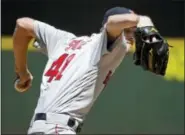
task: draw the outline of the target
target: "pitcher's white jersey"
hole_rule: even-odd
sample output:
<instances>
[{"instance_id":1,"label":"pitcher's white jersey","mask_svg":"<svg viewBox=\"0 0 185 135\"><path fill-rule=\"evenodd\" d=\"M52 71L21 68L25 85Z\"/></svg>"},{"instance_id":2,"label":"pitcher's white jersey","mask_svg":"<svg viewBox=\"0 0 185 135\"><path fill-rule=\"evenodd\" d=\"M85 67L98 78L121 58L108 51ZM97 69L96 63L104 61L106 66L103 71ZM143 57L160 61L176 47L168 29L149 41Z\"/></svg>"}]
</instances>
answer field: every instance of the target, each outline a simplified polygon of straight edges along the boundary
<instances>
[{"instance_id":1,"label":"pitcher's white jersey","mask_svg":"<svg viewBox=\"0 0 185 135\"><path fill-rule=\"evenodd\" d=\"M114 47L110 53L107 49L107 37L106 30L104 30L98 34L94 34L89 37L87 36L77 37L74 35L65 31L59 30L49 25L35 20L34 24L35 28L35 32L37 37L38 44L35 44L35 46L48 55L48 61L46 65L45 69L43 73L42 80L40 88L40 95L37 106L34 113L44 113L48 112L57 113L65 113L69 114L75 118L82 121L90 109L93 103L96 99L105 86L110 76L114 73L115 69L119 66L126 53L128 52L129 48L123 35L118 38L113 45Z\"/></svg>"}]
</instances>

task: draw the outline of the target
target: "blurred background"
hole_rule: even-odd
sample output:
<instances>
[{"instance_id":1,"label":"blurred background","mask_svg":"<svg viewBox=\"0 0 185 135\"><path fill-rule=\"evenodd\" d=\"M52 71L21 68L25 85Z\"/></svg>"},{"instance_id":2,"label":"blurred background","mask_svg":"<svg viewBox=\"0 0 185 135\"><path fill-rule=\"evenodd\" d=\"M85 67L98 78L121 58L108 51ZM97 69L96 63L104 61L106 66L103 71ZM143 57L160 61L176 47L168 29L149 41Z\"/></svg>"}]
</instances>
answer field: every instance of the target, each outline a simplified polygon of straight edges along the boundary
<instances>
[{"instance_id":1,"label":"blurred background","mask_svg":"<svg viewBox=\"0 0 185 135\"><path fill-rule=\"evenodd\" d=\"M184 11L182 2L169 0L113 0L58 0L2 0L2 46L2 84L1 95L2 107L1 111L2 115L1 128L2 134L9 133L26 133L38 98L42 71L47 60L45 56L37 52L30 45L28 55L29 68L34 76L33 86L27 93L17 93L13 86L13 81L15 76L14 71L14 65L12 47L12 34L14 30L16 18L28 16L46 22L59 28L73 33L77 35L89 35L95 32L99 32L104 12L109 8L116 6L124 6L133 9L137 14L149 15L160 32L168 41L174 47L170 49L170 58L166 76L163 78L144 71L140 67L136 67L132 61L133 49L128 55L123 62L100 97L95 104L88 116L85 122L82 133L104 134L108 133L136 134L184 134L184 37L183 29L184 19Z\"/></svg>"}]
</instances>

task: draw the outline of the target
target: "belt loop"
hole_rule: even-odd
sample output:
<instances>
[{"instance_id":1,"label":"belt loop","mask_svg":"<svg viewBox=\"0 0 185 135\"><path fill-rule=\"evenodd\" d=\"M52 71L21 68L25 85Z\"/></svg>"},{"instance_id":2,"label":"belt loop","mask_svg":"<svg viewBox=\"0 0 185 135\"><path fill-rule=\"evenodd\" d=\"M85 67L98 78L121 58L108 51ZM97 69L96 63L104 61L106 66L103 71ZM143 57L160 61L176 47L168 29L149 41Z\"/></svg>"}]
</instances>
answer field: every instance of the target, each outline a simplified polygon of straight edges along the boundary
<instances>
[{"instance_id":1,"label":"belt loop","mask_svg":"<svg viewBox=\"0 0 185 135\"><path fill-rule=\"evenodd\" d=\"M67 124L69 125L67 126L74 127L76 124L76 120L75 119L70 117Z\"/></svg>"},{"instance_id":2,"label":"belt loop","mask_svg":"<svg viewBox=\"0 0 185 135\"><path fill-rule=\"evenodd\" d=\"M68 124L68 126L72 128L78 133L80 132L83 125L82 123L81 123L75 119L70 117L67 124Z\"/></svg>"},{"instance_id":3,"label":"belt loop","mask_svg":"<svg viewBox=\"0 0 185 135\"><path fill-rule=\"evenodd\" d=\"M82 129L83 123L79 123L78 127L76 128L76 132L79 133L80 133Z\"/></svg>"}]
</instances>

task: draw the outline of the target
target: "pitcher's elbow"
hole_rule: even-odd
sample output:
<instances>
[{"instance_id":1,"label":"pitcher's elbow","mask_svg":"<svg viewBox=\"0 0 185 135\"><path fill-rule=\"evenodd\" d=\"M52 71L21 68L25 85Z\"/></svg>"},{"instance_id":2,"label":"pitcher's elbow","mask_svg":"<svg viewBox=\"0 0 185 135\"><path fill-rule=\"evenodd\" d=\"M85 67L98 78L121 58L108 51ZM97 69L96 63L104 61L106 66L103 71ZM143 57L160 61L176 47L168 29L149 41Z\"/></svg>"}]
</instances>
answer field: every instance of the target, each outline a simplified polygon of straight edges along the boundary
<instances>
[{"instance_id":1,"label":"pitcher's elbow","mask_svg":"<svg viewBox=\"0 0 185 135\"><path fill-rule=\"evenodd\" d=\"M32 20L31 18L27 17L21 17L23 18L19 18L16 20L16 24L18 27L26 29L26 28Z\"/></svg>"},{"instance_id":2,"label":"pitcher's elbow","mask_svg":"<svg viewBox=\"0 0 185 135\"><path fill-rule=\"evenodd\" d=\"M25 34L31 36L35 34L33 34L34 32L34 20L28 17L21 17L23 18L18 18L16 21L16 29L18 29L24 31Z\"/></svg>"}]
</instances>

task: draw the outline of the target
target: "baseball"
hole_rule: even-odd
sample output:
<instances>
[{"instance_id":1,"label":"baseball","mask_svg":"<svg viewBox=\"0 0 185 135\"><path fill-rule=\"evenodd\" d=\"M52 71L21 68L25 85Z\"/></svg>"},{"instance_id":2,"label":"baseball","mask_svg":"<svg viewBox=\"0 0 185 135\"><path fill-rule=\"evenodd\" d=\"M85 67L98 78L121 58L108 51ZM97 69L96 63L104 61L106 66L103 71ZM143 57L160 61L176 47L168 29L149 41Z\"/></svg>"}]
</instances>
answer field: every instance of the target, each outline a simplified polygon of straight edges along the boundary
<instances>
[{"instance_id":1,"label":"baseball","mask_svg":"<svg viewBox=\"0 0 185 135\"><path fill-rule=\"evenodd\" d=\"M22 91L18 86L20 79L17 79L14 83L14 87L17 91L21 92Z\"/></svg>"}]
</instances>

